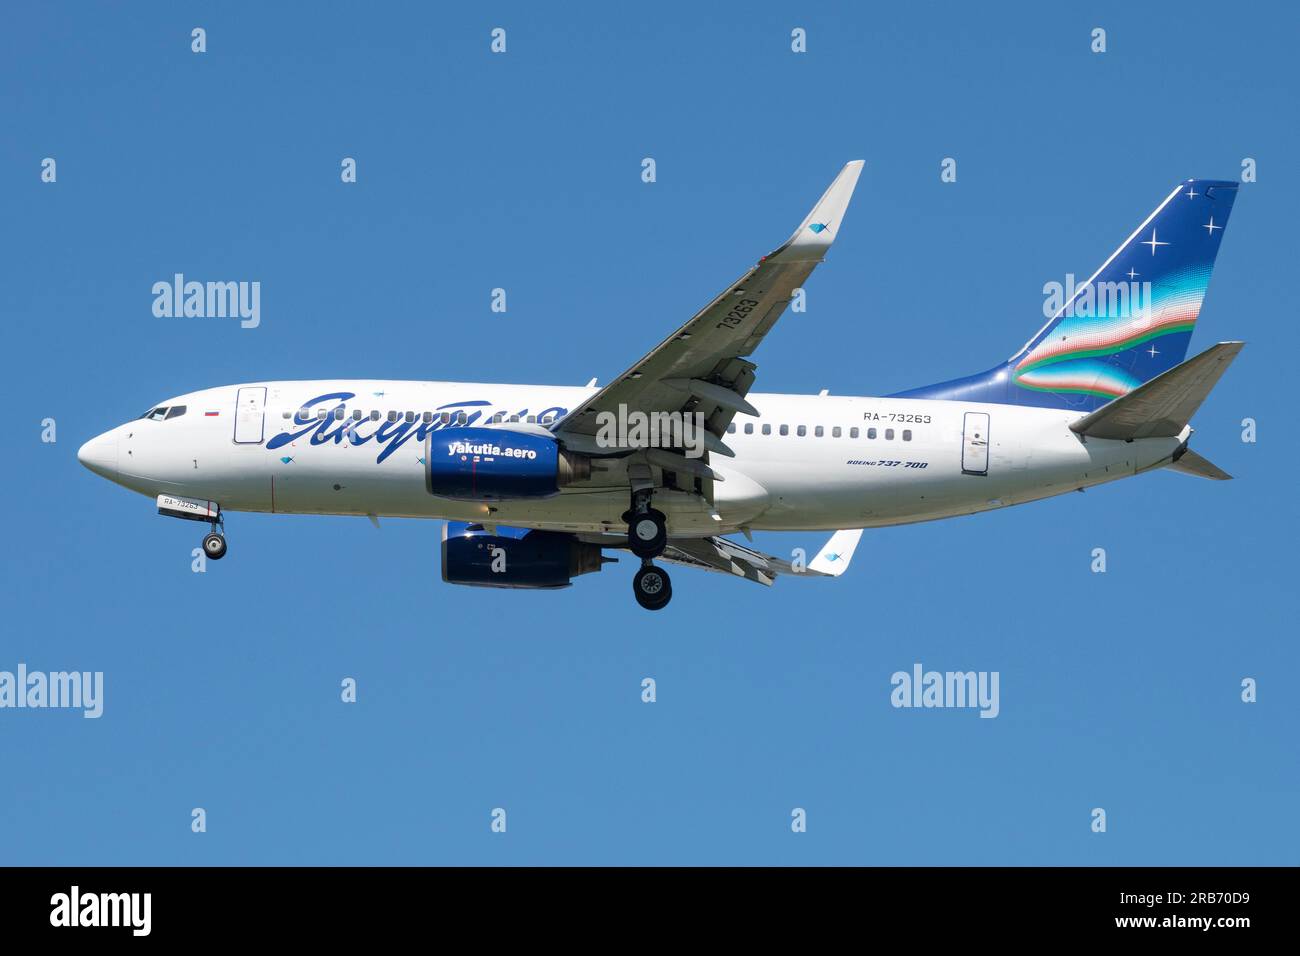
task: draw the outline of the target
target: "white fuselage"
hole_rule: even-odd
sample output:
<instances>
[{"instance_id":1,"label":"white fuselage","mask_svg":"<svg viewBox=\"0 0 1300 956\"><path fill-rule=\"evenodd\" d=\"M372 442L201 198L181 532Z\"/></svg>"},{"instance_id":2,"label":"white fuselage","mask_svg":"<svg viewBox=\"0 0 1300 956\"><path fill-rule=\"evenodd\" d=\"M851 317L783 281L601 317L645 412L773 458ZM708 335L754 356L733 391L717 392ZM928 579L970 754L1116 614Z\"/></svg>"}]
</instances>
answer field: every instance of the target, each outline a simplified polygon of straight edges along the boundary
<instances>
[{"instance_id":1,"label":"white fuselage","mask_svg":"<svg viewBox=\"0 0 1300 956\"><path fill-rule=\"evenodd\" d=\"M593 388L430 382L341 380L257 383L208 389L176 397L159 407L185 406L185 412L162 420L136 419L89 442L81 454L91 469L137 492L213 501L226 511L438 518L567 531L621 532L629 502L625 458L598 464L591 478L547 498L481 502L433 497L425 486L426 436L438 455L438 430L460 422L482 426L502 416L501 428L558 419L597 391ZM1067 426L1082 413L1016 406L925 400L750 393L761 419L738 414L723 441L736 453L733 459L711 452L708 465L725 480L713 484L713 502L685 491L658 490L654 498L675 537L753 530L828 530L893 525L967 514L1030 501L1124 477L1166 463L1188 436L1131 441L1083 440Z\"/></svg>"}]
</instances>

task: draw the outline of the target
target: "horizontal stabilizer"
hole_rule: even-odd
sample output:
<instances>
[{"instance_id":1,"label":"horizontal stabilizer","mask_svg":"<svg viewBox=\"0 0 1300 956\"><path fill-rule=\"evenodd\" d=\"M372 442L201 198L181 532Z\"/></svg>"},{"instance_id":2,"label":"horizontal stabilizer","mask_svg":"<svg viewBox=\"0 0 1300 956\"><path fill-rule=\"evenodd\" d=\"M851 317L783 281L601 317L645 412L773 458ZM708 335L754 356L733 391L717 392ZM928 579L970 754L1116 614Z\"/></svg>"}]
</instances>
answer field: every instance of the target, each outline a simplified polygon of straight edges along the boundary
<instances>
[{"instance_id":1,"label":"horizontal stabilizer","mask_svg":"<svg viewBox=\"0 0 1300 956\"><path fill-rule=\"evenodd\" d=\"M1179 436L1228 366L1244 346L1244 342L1223 342L1150 380L1071 424L1070 428L1078 434L1093 438L1124 440Z\"/></svg>"},{"instance_id":2,"label":"horizontal stabilizer","mask_svg":"<svg viewBox=\"0 0 1300 956\"><path fill-rule=\"evenodd\" d=\"M1231 480L1233 476L1227 473L1200 455L1188 449L1179 459L1166 466L1172 470L1182 473L1220 481L1225 480Z\"/></svg>"}]
</instances>

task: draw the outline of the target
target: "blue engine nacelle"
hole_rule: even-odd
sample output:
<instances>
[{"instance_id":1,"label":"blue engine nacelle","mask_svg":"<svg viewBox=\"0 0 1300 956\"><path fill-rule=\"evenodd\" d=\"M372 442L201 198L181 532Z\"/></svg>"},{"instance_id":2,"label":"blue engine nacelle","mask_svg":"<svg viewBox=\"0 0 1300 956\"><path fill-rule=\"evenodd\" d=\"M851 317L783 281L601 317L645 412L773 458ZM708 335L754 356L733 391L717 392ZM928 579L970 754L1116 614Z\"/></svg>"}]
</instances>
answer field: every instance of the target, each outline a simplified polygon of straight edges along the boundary
<instances>
[{"instance_id":1,"label":"blue engine nacelle","mask_svg":"<svg viewBox=\"0 0 1300 956\"><path fill-rule=\"evenodd\" d=\"M431 495L453 499L488 500L547 497L555 494L565 485L591 477L590 459L567 451L552 437L500 428L454 427L431 431L425 440L426 488Z\"/></svg>"},{"instance_id":2,"label":"blue engine nacelle","mask_svg":"<svg viewBox=\"0 0 1300 956\"><path fill-rule=\"evenodd\" d=\"M488 532L482 525L448 521L444 527L442 546L442 578L447 583L473 586L542 589L568 587L572 577L599 570L605 560L598 545L580 542L572 534L498 526L495 534Z\"/></svg>"}]
</instances>

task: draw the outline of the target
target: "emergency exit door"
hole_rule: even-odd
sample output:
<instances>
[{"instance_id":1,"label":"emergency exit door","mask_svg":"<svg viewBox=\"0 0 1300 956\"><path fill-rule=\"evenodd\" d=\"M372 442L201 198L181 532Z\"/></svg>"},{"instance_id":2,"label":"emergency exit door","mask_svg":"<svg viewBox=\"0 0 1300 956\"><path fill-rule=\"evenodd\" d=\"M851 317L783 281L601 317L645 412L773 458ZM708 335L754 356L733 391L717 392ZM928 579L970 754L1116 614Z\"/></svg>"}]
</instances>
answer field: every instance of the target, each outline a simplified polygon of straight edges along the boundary
<instances>
[{"instance_id":1,"label":"emergency exit door","mask_svg":"<svg viewBox=\"0 0 1300 956\"><path fill-rule=\"evenodd\" d=\"M246 387L238 389L237 404L235 417L234 442L257 444L262 442L264 431L264 410L266 394L266 387Z\"/></svg>"},{"instance_id":2,"label":"emergency exit door","mask_svg":"<svg viewBox=\"0 0 1300 956\"><path fill-rule=\"evenodd\" d=\"M988 475L990 414L969 412L964 414L963 440L961 466L962 474L984 476Z\"/></svg>"}]
</instances>

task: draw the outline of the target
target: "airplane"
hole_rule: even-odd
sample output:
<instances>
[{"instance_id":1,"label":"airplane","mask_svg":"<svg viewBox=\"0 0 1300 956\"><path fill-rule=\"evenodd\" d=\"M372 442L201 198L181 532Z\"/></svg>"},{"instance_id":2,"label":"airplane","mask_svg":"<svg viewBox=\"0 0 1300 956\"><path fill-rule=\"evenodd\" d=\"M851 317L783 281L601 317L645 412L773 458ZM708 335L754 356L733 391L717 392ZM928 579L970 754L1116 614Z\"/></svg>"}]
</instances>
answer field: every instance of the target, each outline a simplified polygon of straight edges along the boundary
<instances>
[{"instance_id":1,"label":"airplane","mask_svg":"<svg viewBox=\"0 0 1300 956\"><path fill-rule=\"evenodd\" d=\"M461 586L558 589L614 560L604 552L630 552L640 563L632 578L636 601L650 611L667 606L673 590L665 564L688 566L771 585L777 577L837 578L847 569L864 529L961 516L1047 498L1162 468L1219 481L1232 477L1190 449L1191 418L1245 343L1228 340L1184 361L1237 189L1232 181L1188 180L1178 185L1012 357L976 374L880 397L753 393L758 366L750 358L833 245L864 164L856 160L846 165L794 233L652 350L603 387L365 380L269 381L215 387L176 396L83 444L77 458L89 471L156 500L159 514L209 524L202 551L214 561L227 553L223 519L228 512L442 518L442 577ZM729 535L752 541L753 531L834 531L813 559L766 555ZM683 426L659 429L605 427L637 415Z\"/></svg>"}]
</instances>

